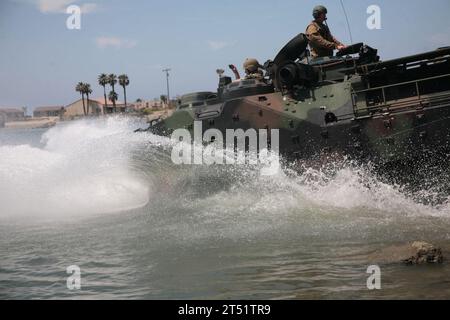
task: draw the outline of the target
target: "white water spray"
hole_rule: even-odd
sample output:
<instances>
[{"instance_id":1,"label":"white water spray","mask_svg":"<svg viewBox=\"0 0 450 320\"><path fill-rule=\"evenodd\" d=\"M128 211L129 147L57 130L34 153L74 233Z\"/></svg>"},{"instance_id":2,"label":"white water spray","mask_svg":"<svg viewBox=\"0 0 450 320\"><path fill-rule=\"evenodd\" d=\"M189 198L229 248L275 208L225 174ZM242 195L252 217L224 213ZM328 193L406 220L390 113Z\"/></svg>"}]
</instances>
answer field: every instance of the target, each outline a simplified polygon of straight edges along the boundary
<instances>
[{"instance_id":1,"label":"white water spray","mask_svg":"<svg viewBox=\"0 0 450 320\"><path fill-rule=\"evenodd\" d=\"M132 149L145 142L144 137L134 134L132 129L133 121L117 118L111 118L104 120L83 120L61 125L48 130L42 137L43 149L27 145L0 145L0 216L13 216L22 215L29 216L56 215L61 216L90 214L120 211L145 205L149 200L150 187L136 173L131 171L129 165Z\"/></svg>"}]
</instances>

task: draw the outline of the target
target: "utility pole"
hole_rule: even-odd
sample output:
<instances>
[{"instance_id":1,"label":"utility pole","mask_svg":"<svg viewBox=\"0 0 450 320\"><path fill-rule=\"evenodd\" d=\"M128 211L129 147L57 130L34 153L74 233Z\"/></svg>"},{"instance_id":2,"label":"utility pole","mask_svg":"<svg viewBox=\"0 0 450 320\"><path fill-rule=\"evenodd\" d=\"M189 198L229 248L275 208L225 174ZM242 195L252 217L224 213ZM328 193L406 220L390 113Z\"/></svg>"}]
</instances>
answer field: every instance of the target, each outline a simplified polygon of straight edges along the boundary
<instances>
[{"instance_id":1,"label":"utility pole","mask_svg":"<svg viewBox=\"0 0 450 320\"><path fill-rule=\"evenodd\" d=\"M167 104L169 108L170 106L170 100L169 83L169 71L171 71L170 67L165 69L161 70L166 73L167 89Z\"/></svg>"}]
</instances>

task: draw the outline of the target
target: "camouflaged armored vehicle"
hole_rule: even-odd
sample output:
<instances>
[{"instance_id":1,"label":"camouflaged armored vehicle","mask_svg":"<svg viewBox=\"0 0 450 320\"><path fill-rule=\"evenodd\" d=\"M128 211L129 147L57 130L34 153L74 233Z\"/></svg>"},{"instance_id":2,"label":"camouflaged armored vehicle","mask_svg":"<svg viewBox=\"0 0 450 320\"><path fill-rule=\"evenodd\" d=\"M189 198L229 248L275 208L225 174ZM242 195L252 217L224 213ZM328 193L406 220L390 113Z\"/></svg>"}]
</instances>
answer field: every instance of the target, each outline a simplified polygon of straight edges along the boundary
<instances>
[{"instance_id":1,"label":"camouflaged armored vehicle","mask_svg":"<svg viewBox=\"0 0 450 320\"><path fill-rule=\"evenodd\" d=\"M350 46L333 57L309 59L307 48L308 42L304 34L299 34L286 45L273 60L264 63L265 75L264 80L254 79L232 81L230 77L220 77L218 92L196 95L195 103L188 104L182 101L174 114L166 120L151 124L149 130L158 134L170 134L174 129L183 128L193 131L193 121L201 121L203 131L213 128L221 130L225 134L225 129L279 129L279 142L280 152L284 157L305 159L320 155L335 154L361 157L383 162L395 160L411 159L429 152L436 154L448 154L450 137L450 48L442 48L434 51L387 61L381 61L375 49L361 43Z\"/></svg>"}]
</instances>

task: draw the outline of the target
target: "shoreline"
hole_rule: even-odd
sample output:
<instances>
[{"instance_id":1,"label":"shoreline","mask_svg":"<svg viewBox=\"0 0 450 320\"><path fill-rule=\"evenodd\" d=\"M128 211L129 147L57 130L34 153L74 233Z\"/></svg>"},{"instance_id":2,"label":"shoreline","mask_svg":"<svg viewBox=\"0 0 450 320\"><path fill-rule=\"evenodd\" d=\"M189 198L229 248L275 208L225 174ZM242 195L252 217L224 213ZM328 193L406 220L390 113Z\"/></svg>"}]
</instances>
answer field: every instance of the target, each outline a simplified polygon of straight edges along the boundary
<instances>
[{"instance_id":1,"label":"shoreline","mask_svg":"<svg viewBox=\"0 0 450 320\"><path fill-rule=\"evenodd\" d=\"M1 129L32 129L49 128L54 126L59 122L59 118L57 117L53 118L51 117L47 118L35 119L30 119L19 121L4 122L4 127Z\"/></svg>"},{"instance_id":2,"label":"shoreline","mask_svg":"<svg viewBox=\"0 0 450 320\"><path fill-rule=\"evenodd\" d=\"M83 117L78 118L74 119L65 119L61 120L60 117L46 117L44 118L33 118L17 121L5 122L3 127L0 127L0 131L2 129L41 129L50 128L54 126L60 122L70 122L70 121L82 119ZM158 118L164 119L168 117L173 113L175 109L168 109L164 110L159 110L155 111L150 114L145 116L133 114L133 116L143 117L148 122Z\"/></svg>"}]
</instances>

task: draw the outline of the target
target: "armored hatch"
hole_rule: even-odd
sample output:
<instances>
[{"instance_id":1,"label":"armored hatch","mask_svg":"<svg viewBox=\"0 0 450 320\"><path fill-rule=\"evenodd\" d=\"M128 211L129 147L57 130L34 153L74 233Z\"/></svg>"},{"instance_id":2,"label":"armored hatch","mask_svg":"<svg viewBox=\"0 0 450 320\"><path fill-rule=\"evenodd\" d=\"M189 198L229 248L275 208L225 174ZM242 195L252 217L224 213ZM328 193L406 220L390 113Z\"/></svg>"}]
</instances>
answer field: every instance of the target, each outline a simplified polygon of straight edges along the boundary
<instances>
[{"instance_id":1,"label":"armored hatch","mask_svg":"<svg viewBox=\"0 0 450 320\"><path fill-rule=\"evenodd\" d=\"M189 108L195 108L200 107L206 105L208 101L214 100L217 99L217 93L213 92L209 92L205 91L206 92L198 92L186 94L182 96L181 97L178 101L177 110L179 110Z\"/></svg>"},{"instance_id":2,"label":"armored hatch","mask_svg":"<svg viewBox=\"0 0 450 320\"><path fill-rule=\"evenodd\" d=\"M274 87L270 84L268 84L263 81L256 79L243 79L241 80L235 81L227 85L223 89L222 96L222 100L224 101L243 97L270 93L274 92Z\"/></svg>"}]
</instances>

